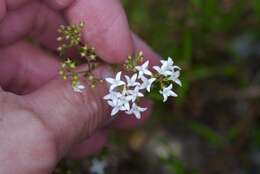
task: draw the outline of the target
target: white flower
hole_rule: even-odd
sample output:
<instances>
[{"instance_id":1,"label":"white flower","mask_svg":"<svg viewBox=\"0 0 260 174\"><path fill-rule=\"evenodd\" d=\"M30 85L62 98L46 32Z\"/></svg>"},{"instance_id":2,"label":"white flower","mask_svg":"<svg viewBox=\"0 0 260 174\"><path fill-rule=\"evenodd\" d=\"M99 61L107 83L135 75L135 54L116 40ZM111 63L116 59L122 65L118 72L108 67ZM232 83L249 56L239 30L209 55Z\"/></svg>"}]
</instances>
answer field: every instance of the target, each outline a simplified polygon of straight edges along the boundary
<instances>
[{"instance_id":1,"label":"white flower","mask_svg":"<svg viewBox=\"0 0 260 174\"><path fill-rule=\"evenodd\" d=\"M143 65L139 66L136 66L136 70L138 71L138 78L140 78L144 76L145 75L147 75L152 76L152 75L151 71L148 70L149 62L150 61L146 61Z\"/></svg>"},{"instance_id":2,"label":"white flower","mask_svg":"<svg viewBox=\"0 0 260 174\"><path fill-rule=\"evenodd\" d=\"M162 66L167 67L172 67L174 63L171 57L170 58L169 56L167 60L163 60L159 61L162 63Z\"/></svg>"},{"instance_id":3,"label":"white flower","mask_svg":"<svg viewBox=\"0 0 260 174\"><path fill-rule=\"evenodd\" d=\"M167 76L171 74L173 70L173 62L171 58L169 56L168 60L162 60L160 61L162 65L160 66L162 67L156 66L153 67L158 73L162 75Z\"/></svg>"},{"instance_id":4,"label":"white flower","mask_svg":"<svg viewBox=\"0 0 260 174\"><path fill-rule=\"evenodd\" d=\"M114 102L109 100L107 103L113 108L111 112L111 116L113 116L119 112L122 106L120 105L118 105L118 101L117 100L115 104Z\"/></svg>"},{"instance_id":5,"label":"white flower","mask_svg":"<svg viewBox=\"0 0 260 174\"><path fill-rule=\"evenodd\" d=\"M166 77L169 76L170 76L174 73L176 69L179 70L181 69L179 67L174 65L174 63L170 57L169 56L168 60L161 60L162 65L160 66L162 67L156 66L152 67L160 74Z\"/></svg>"},{"instance_id":6,"label":"white flower","mask_svg":"<svg viewBox=\"0 0 260 174\"><path fill-rule=\"evenodd\" d=\"M129 76L125 76L125 77L127 81L127 86L129 87L141 85L136 81L137 79L137 74L136 73L130 78Z\"/></svg>"},{"instance_id":7,"label":"white flower","mask_svg":"<svg viewBox=\"0 0 260 174\"><path fill-rule=\"evenodd\" d=\"M128 90L127 93L131 99L133 103L138 97L143 97L144 96L140 91L140 87L138 86L136 86L134 90Z\"/></svg>"},{"instance_id":8,"label":"white flower","mask_svg":"<svg viewBox=\"0 0 260 174\"><path fill-rule=\"evenodd\" d=\"M141 119L141 112L143 112L147 110L147 108L143 108L138 106L134 103L133 103L130 111L126 112L128 114L134 114L137 119Z\"/></svg>"},{"instance_id":9,"label":"white flower","mask_svg":"<svg viewBox=\"0 0 260 174\"><path fill-rule=\"evenodd\" d=\"M168 87L164 87L163 90L160 91L160 94L162 94L164 99L163 98L163 102L166 102L169 96L177 97L177 94L172 91L172 85L171 83Z\"/></svg>"},{"instance_id":10,"label":"white flower","mask_svg":"<svg viewBox=\"0 0 260 174\"><path fill-rule=\"evenodd\" d=\"M111 100L115 105L118 101L118 99L123 95L119 92L110 91L109 94L108 94L105 96L104 97L105 100Z\"/></svg>"},{"instance_id":11,"label":"white flower","mask_svg":"<svg viewBox=\"0 0 260 174\"><path fill-rule=\"evenodd\" d=\"M73 91L76 92L81 93L84 91L81 91L85 89L85 86L83 85L79 82L77 82L77 84L73 86Z\"/></svg>"},{"instance_id":12,"label":"white flower","mask_svg":"<svg viewBox=\"0 0 260 174\"><path fill-rule=\"evenodd\" d=\"M142 78L141 76L141 79L143 83L142 83L140 88L142 89L146 89L149 93L150 92L151 86L156 79L155 78L151 78L149 79L143 76Z\"/></svg>"},{"instance_id":13,"label":"white flower","mask_svg":"<svg viewBox=\"0 0 260 174\"><path fill-rule=\"evenodd\" d=\"M122 95L119 99L118 101L118 105L121 105L120 110L123 111L129 111L130 110L130 106L129 103L131 99L131 96L126 96Z\"/></svg>"},{"instance_id":14,"label":"white flower","mask_svg":"<svg viewBox=\"0 0 260 174\"><path fill-rule=\"evenodd\" d=\"M119 86L124 85L125 85L125 82L121 80L121 76L122 72L118 72L116 75L116 76L115 80L114 78L106 78L105 80L109 83L111 84L110 89L110 91Z\"/></svg>"},{"instance_id":15,"label":"white flower","mask_svg":"<svg viewBox=\"0 0 260 174\"><path fill-rule=\"evenodd\" d=\"M107 99L111 99L113 96L113 99L112 100L108 100L107 103L113 108L111 114L111 116L113 116L119 112L120 111L128 111L130 110L130 106L129 102L133 99L132 98L131 96L124 95L120 93L115 95L113 94L109 95L109 93L106 98Z\"/></svg>"},{"instance_id":16,"label":"white flower","mask_svg":"<svg viewBox=\"0 0 260 174\"><path fill-rule=\"evenodd\" d=\"M91 169L90 167L90 172L93 174L102 174L106 173L104 171L107 165L106 161L102 160L104 161L96 160L98 159L93 159L92 162Z\"/></svg>"}]
</instances>

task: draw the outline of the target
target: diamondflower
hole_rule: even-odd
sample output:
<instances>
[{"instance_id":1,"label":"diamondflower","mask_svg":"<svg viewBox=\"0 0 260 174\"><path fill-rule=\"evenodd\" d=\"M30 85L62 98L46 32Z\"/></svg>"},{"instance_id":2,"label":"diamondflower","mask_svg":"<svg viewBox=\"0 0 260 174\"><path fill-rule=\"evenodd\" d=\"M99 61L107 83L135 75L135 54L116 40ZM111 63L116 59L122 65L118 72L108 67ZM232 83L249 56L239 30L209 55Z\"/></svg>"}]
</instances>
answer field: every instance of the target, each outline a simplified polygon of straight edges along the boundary
<instances>
[{"instance_id":1,"label":"diamondflower","mask_svg":"<svg viewBox=\"0 0 260 174\"><path fill-rule=\"evenodd\" d=\"M181 69L178 66L174 65L174 63L170 57L166 60L161 60L162 65L160 66L162 67L156 66L152 67L160 74L166 77L169 76L171 76L175 71L177 68L177 71Z\"/></svg>"},{"instance_id":2,"label":"diamondflower","mask_svg":"<svg viewBox=\"0 0 260 174\"><path fill-rule=\"evenodd\" d=\"M126 111L130 110L130 106L129 103L131 99L131 97L130 96L126 96L123 95L119 98L118 102L120 106L121 104L120 110L122 111Z\"/></svg>"},{"instance_id":3,"label":"diamondflower","mask_svg":"<svg viewBox=\"0 0 260 174\"><path fill-rule=\"evenodd\" d=\"M166 60L161 60L162 66L167 68L168 66L168 68L173 66L174 63L171 57L167 57L169 58Z\"/></svg>"},{"instance_id":4,"label":"diamondflower","mask_svg":"<svg viewBox=\"0 0 260 174\"><path fill-rule=\"evenodd\" d=\"M140 107L134 103L133 104L130 111L126 112L128 114L134 114L137 119L141 119L141 112L143 112L147 110L147 108L144 108Z\"/></svg>"},{"instance_id":5,"label":"diamondflower","mask_svg":"<svg viewBox=\"0 0 260 174\"><path fill-rule=\"evenodd\" d=\"M141 89L146 89L149 93L151 88L151 87L153 83L156 79L155 78L151 78L149 79L143 76L142 78L141 76L141 79L143 83L141 85Z\"/></svg>"},{"instance_id":6,"label":"diamondflower","mask_svg":"<svg viewBox=\"0 0 260 174\"><path fill-rule=\"evenodd\" d=\"M127 92L132 102L135 102L137 98L145 96L140 92L140 87L138 86L136 86L134 90L128 90Z\"/></svg>"},{"instance_id":7,"label":"diamondflower","mask_svg":"<svg viewBox=\"0 0 260 174\"><path fill-rule=\"evenodd\" d=\"M132 97L124 94L125 93L115 93L114 91L110 91L110 93L104 97L105 100L109 100L106 102L113 108L111 114L112 116L116 114L120 111L128 111L130 110L130 106L129 102L132 100Z\"/></svg>"},{"instance_id":8,"label":"diamondflower","mask_svg":"<svg viewBox=\"0 0 260 174\"><path fill-rule=\"evenodd\" d=\"M174 92L172 90L173 85L171 83L168 87L164 87L163 90L159 91L161 92L159 93L163 95L163 102L166 102L169 96L177 97L177 94Z\"/></svg>"},{"instance_id":9,"label":"diamondflower","mask_svg":"<svg viewBox=\"0 0 260 174\"><path fill-rule=\"evenodd\" d=\"M113 104L115 104L119 101L118 100L122 95L120 92L110 91L110 93L105 96L104 97L105 100L109 100L113 102Z\"/></svg>"},{"instance_id":10,"label":"diamondflower","mask_svg":"<svg viewBox=\"0 0 260 174\"><path fill-rule=\"evenodd\" d=\"M125 82L121 80L121 76L122 72L118 72L116 75L116 78L115 79L111 78L106 78L105 80L109 83L111 84L110 89L110 91L119 86L124 85L125 85Z\"/></svg>"},{"instance_id":11,"label":"diamondflower","mask_svg":"<svg viewBox=\"0 0 260 174\"><path fill-rule=\"evenodd\" d=\"M137 79L137 74L136 73L130 78L129 76L125 76L127 82L127 86L130 87L139 85L141 84L136 81Z\"/></svg>"},{"instance_id":12,"label":"diamondflower","mask_svg":"<svg viewBox=\"0 0 260 174\"><path fill-rule=\"evenodd\" d=\"M140 78L144 76L145 75L147 75L152 76L152 75L151 71L148 70L149 62L150 61L146 61L143 65L139 66L136 66L136 70L138 71L138 78Z\"/></svg>"},{"instance_id":13,"label":"diamondflower","mask_svg":"<svg viewBox=\"0 0 260 174\"><path fill-rule=\"evenodd\" d=\"M76 85L73 86L73 91L75 92L82 93L85 88L86 87L79 82L77 82Z\"/></svg>"}]
</instances>

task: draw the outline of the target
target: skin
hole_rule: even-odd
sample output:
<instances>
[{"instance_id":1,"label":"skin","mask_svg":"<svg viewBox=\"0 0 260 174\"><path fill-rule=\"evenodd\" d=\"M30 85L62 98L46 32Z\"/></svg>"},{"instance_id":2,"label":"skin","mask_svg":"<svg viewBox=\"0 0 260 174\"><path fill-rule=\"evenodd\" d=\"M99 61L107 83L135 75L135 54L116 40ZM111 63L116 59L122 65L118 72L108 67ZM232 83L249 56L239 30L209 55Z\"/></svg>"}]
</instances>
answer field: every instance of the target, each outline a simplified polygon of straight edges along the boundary
<instances>
[{"instance_id":1,"label":"skin","mask_svg":"<svg viewBox=\"0 0 260 174\"><path fill-rule=\"evenodd\" d=\"M47 174L52 172L59 160L65 157L78 158L95 153L106 143L106 129L129 129L140 125L147 119L150 111L145 112L142 119L137 121L134 117L127 117L122 114L111 120L109 107L103 102L102 97L107 93L107 87L104 83L99 85L93 90L88 88L81 94L73 92L70 85L62 80L57 75L57 70L59 63L57 56L49 53L57 48L57 28L62 24L71 24L86 20L87 24L83 31L83 41L95 47L99 56L107 63L123 64L127 56L139 50L144 51L145 57L149 57L151 64L157 64L158 56L139 38L129 29L126 17L119 0L40 0L0 0L0 121L0 173L11 174ZM105 63L93 73L101 79L112 75L111 71ZM151 108L151 101L143 100L140 105ZM31 37L38 43L32 45L23 39Z\"/></svg>"}]
</instances>

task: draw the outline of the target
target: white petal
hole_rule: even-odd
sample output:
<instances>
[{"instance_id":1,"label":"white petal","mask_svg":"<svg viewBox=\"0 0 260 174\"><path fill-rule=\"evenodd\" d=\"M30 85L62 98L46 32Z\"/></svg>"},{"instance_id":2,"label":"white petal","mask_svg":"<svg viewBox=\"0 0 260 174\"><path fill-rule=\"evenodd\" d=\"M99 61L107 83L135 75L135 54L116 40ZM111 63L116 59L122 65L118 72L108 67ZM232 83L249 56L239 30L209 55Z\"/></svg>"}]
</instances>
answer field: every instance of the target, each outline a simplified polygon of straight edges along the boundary
<instances>
[{"instance_id":1,"label":"white petal","mask_svg":"<svg viewBox=\"0 0 260 174\"><path fill-rule=\"evenodd\" d=\"M169 92L169 96L177 97L177 94L175 92L171 91Z\"/></svg>"},{"instance_id":2,"label":"white petal","mask_svg":"<svg viewBox=\"0 0 260 174\"><path fill-rule=\"evenodd\" d=\"M144 67L148 67L149 63L148 59L142 66Z\"/></svg>"},{"instance_id":3,"label":"white petal","mask_svg":"<svg viewBox=\"0 0 260 174\"><path fill-rule=\"evenodd\" d=\"M151 71L147 70L146 70L143 72L147 75L152 76L152 75Z\"/></svg>"},{"instance_id":4,"label":"white petal","mask_svg":"<svg viewBox=\"0 0 260 174\"><path fill-rule=\"evenodd\" d=\"M111 99L111 94L108 94L102 98L105 100Z\"/></svg>"},{"instance_id":5,"label":"white petal","mask_svg":"<svg viewBox=\"0 0 260 174\"><path fill-rule=\"evenodd\" d=\"M125 76L126 81L127 79L127 83L129 83L130 79L130 77L126 75Z\"/></svg>"},{"instance_id":6,"label":"white petal","mask_svg":"<svg viewBox=\"0 0 260 174\"><path fill-rule=\"evenodd\" d=\"M121 71L117 73L116 76L116 80L120 80L121 78L121 74L122 72Z\"/></svg>"},{"instance_id":7,"label":"white petal","mask_svg":"<svg viewBox=\"0 0 260 174\"><path fill-rule=\"evenodd\" d=\"M168 98L168 96L164 94L163 95L163 102L166 102Z\"/></svg>"},{"instance_id":8,"label":"white petal","mask_svg":"<svg viewBox=\"0 0 260 174\"><path fill-rule=\"evenodd\" d=\"M161 68L158 66L153 66L153 70L154 69L159 73L161 73Z\"/></svg>"},{"instance_id":9,"label":"white petal","mask_svg":"<svg viewBox=\"0 0 260 174\"><path fill-rule=\"evenodd\" d=\"M177 84L180 86L182 86L182 82L178 79L176 79L175 82Z\"/></svg>"},{"instance_id":10,"label":"white petal","mask_svg":"<svg viewBox=\"0 0 260 174\"><path fill-rule=\"evenodd\" d=\"M141 115L140 112L137 111L133 113L137 119L141 119Z\"/></svg>"},{"instance_id":11,"label":"white petal","mask_svg":"<svg viewBox=\"0 0 260 174\"><path fill-rule=\"evenodd\" d=\"M139 107L139 109L142 113L143 112L147 110L147 108L143 108Z\"/></svg>"},{"instance_id":12,"label":"white petal","mask_svg":"<svg viewBox=\"0 0 260 174\"><path fill-rule=\"evenodd\" d=\"M137 73L136 73L132 76L131 80L133 81L136 81L137 77Z\"/></svg>"},{"instance_id":13,"label":"white petal","mask_svg":"<svg viewBox=\"0 0 260 174\"><path fill-rule=\"evenodd\" d=\"M119 111L119 109L120 108L116 107L112 109L111 116L112 116L116 115Z\"/></svg>"},{"instance_id":14,"label":"white petal","mask_svg":"<svg viewBox=\"0 0 260 174\"><path fill-rule=\"evenodd\" d=\"M75 91L73 92L82 93L83 91L77 88L72 89Z\"/></svg>"},{"instance_id":15,"label":"white petal","mask_svg":"<svg viewBox=\"0 0 260 174\"><path fill-rule=\"evenodd\" d=\"M111 84L115 83L114 82L114 79L112 78L106 78L105 80Z\"/></svg>"}]
</instances>

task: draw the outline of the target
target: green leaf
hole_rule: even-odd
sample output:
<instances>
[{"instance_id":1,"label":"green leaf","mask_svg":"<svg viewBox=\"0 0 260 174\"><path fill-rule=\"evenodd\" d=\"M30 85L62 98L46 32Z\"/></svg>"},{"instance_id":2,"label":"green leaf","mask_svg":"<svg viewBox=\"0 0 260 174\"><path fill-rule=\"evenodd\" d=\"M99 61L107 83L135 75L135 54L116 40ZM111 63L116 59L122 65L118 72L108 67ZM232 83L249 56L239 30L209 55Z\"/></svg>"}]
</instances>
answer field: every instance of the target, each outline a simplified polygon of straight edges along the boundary
<instances>
[{"instance_id":1,"label":"green leaf","mask_svg":"<svg viewBox=\"0 0 260 174\"><path fill-rule=\"evenodd\" d=\"M193 4L200 7L203 5L204 0L191 0L192 4Z\"/></svg>"},{"instance_id":2,"label":"green leaf","mask_svg":"<svg viewBox=\"0 0 260 174\"><path fill-rule=\"evenodd\" d=\"M207 126L195 121L188 121L187 124L188 127L195 133L206 140L212 145L220 148L224 146L225 142L224 138L222 137L210 128L208 127Z\"/></svg>"},{"instance_id":3,"label":"green leaf","mask_svg":"<svg viewBox=\"0 0 260 174\"><path fill-rule=\"evenodd\" d=\"M254 7L256 14L260 16L260 0L254 0Z\"/></svg>"}]
</instances>

